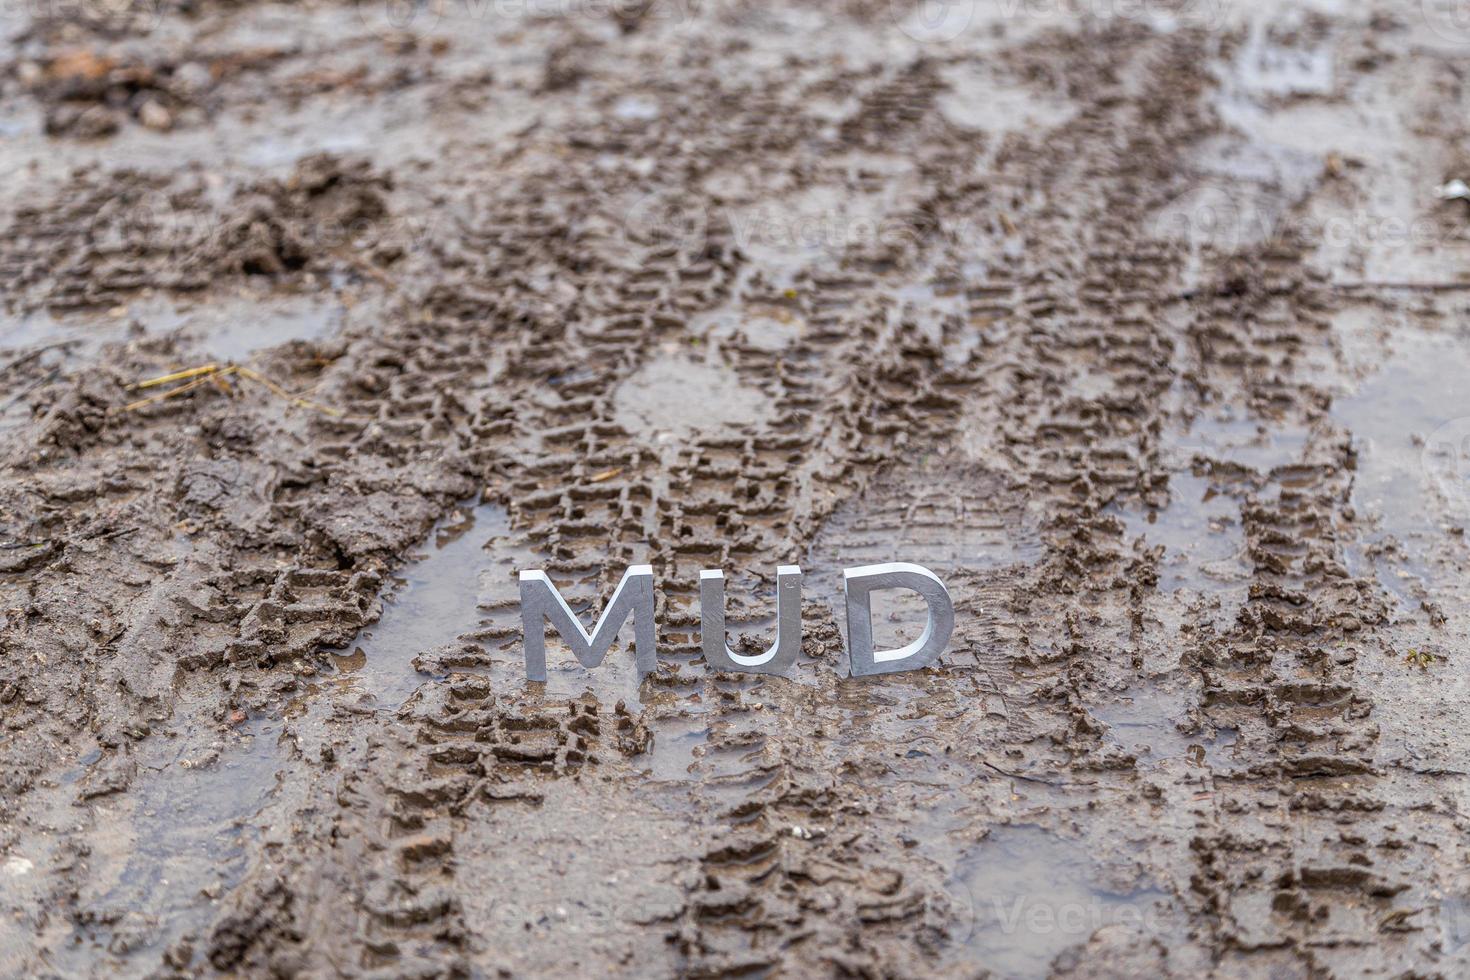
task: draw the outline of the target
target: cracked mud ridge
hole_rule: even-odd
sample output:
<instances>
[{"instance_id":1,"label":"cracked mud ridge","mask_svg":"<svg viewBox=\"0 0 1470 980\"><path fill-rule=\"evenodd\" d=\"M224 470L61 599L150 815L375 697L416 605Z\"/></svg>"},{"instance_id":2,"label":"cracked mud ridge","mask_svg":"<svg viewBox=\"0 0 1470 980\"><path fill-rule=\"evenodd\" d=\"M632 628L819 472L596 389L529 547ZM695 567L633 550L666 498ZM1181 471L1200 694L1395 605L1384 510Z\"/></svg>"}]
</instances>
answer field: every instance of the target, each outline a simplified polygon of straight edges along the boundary
<instances>
[{"instance_id":1,"label":"cracked mud ridge","mask_svg":"<svg viewBox=\"0 0 1470 980\"><path fill-rule=\"evenodd\" d=\"M983 976L1455 977L1470 974L1470 649L1470 128L1470 30L1439 2L928 4L867 0L478 4L142 2L7 5L0 76L0 383L0 977ZM840 569L892 559L931 567L955 596L956 634L936 667L855 681L846 676ZM598 611L629 564L651 563L658 583L659 671L639 681L626 628L602 667L589 672L552 641L544 685L523 680L516 572L543 567L584 617ZM712 672L699 653L698 570L724 569L733 649L758 653L770 642L777 565L804 568L803 650L789 678ZM881 645L914 639L923 608L895 595L875 609Z\"/></svg>"}]
</instances>

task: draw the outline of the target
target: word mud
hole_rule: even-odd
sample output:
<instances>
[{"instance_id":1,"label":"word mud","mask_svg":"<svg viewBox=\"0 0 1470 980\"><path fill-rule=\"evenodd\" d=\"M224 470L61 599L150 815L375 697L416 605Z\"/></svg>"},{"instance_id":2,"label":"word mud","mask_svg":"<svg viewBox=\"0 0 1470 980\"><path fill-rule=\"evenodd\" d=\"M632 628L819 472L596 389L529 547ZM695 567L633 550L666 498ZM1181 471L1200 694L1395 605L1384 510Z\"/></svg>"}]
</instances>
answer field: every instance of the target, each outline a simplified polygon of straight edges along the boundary
<instances>
[{"instance_id":1,"label":"word mud","mask_svg":"<svg viewBox=\"0 0 1470 980\"><path fill-rule=\"evenodd\" d=\"M894 562L844 569L848 649L851 675L857 677L919 669L934 663L946 648L954 628L954 605L945 584L931 571L917 564ZM635 663L640 676L653 672L657 664L654 581L650 564L628 567L593 630L589 633L542 569L520 571L519 580L527 680L546 681L546 624L555 629L585 668L599 667L624 622L633 618ZM758 656L737 654L726 645L724 574L719 569L700 572L701 644L703 656L711 668L726 671L782 675L794 665L801 643L801 569L796 565L777 567L777 634L770 648ZM927 622L919 639L891 650L876 650L873 643L871 597L874 590L905 589L919 594L927 604Z\"/></svg>"}]
</instances>

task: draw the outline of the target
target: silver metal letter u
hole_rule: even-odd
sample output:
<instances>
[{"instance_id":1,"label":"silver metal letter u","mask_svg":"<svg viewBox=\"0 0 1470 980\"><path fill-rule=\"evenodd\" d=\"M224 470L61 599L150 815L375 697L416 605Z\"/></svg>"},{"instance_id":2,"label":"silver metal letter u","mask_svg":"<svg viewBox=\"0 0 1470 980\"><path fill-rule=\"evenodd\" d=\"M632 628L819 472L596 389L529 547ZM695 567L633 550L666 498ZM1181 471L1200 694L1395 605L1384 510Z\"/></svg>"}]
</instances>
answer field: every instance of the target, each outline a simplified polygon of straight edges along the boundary
<instances>
[{"instance_id":1,"label":"silver metal letter u","mask_svg":"<svg viewBox=\"0 0 1470 980\"><path fill-rule=\"evenodd\" d=\"M655 638L653 574L651 565L636 565L628 568L592 633L588 634L546 574L540 570L521 571L519 578L527 680L545 681L547 677L545 659L545 623L549 622L558 632L584 667L593 668L601 663L622 625L630 614L634 617L635 662L640 676L653 672L657 665Z\"/></svg>"},{"instance_id":2,"label":"silver metal letter u","mask_svg":"<svg viewBox=\"0 0 1470 980\"><path fill-rule=\"evenodd\" d=\"M793 665L801 645L801 569L795 565L777 567L777 622L776 639L765 653L751 656L736 654L726 646L724 576L721 570L702 570L700 575L701 638L703 655L710 669L765 674L783 674Z\"/></svg>"}]
</instances>

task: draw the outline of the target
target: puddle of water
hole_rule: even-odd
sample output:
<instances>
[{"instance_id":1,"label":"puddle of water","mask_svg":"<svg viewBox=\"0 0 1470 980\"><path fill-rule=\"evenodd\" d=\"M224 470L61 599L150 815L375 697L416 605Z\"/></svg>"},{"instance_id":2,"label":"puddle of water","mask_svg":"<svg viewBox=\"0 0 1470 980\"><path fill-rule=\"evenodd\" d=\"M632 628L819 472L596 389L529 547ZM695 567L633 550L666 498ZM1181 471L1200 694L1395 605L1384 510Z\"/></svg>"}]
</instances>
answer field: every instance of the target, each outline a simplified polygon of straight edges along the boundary
<instances>
[{"instance_id":1,"label":"puddle of water","mask_svg":"<svg viewBox=\"0 0 1470 980\"><path fill-rule=\"evenodd\" d=\"M1213 738L1201 732L1190 735L1180 730L1180 723L1188 724L1187 714L1191 697L1187 690L1159 685L1150 685L1133 691L1126 698L1090 709L1095 716L1109 726L1107 742L1136 755L1140 768L1152 768L1167 760L1183 759L1190 765L1218 769L1229 769L1229 749L1236 741L1236 731L1221 728Z\"/></svg>"},{"instance_id":2,"label":"puddle of water","mask_svg":"<svg viewBox=\"0 0 1470 980\"><path fill-rule=\"evenodd\" d=\"M199 350L202 358L243 361L258 352L294 340L321 340L334 334L342 328L347 310L333 298L248 291L199 301L151 296L105 312L85 312L56 316L44 310L18 315L0 315L0 364L39 346L63 343L70 358L94 352L103 342L122 340L134 321L150 336L177 333Z\"/></svg>"},{"instance_id":3,"label":"puddle of water","mask_svg":"<svg viewBox=\"0 0 1470 980\"><path fill-rule=\"evenodd\" d=\"M899 193L891 190L880 192L860 192L825 184L792 193L763 199L757 203L733 207L724 212L737 247L764 271L815 263L824 258L836 261L852 248L870 248L903 232L902 226L885 223L885 217L897 211ZM892 185L903 186L903 180L893 176ZM841 166L845 161L833 161L833 167Z\"/></svg>"},{"instance_id":4,"label":"puddle of water","mask_svg":"<svg viewBox=\"0 0 1470 980\"><path fill-rule=\"evenodd\" d=\"M385 598L382 616L331 659L351 690L371 694L383 709L398 709L429 677L415 669L414 659L440 649L467 644L488 656L489 664L446 664L444 669L489 676L493 690L521 690L526 685L520 628L519 571L544 566L545 561L511 528L506 510L497 504L481 504L466 514L452 515L436 527L423 554L398 572ZM546 640L548 679L541 694L552 698L573 697L587 691L611 703L621 698L631 705L639 704L639 681L631 651L632 619L625 622L603 664L592 670L583 668L555 631L549 629ZM598 568L589 568L583 577L559 568L552 577L568 604L589 629L602 613L593 586Z\"/></svg>"},{"instance_id":5,"label":"puddle of water","mask_svg":"<svg viewBox=\"0 0 1470 980\"><path fill-rule=\"evenodd\" d=\"M1208 244L1228 251L1268 241L1286 230L1286 217L1290 209L1310 193L1321 177L1323 163L1319 155L1267 142L1244 141L1229 135L1207 138L1191 155L1191 167L1202 176L1182 193L1165 204L1150 218L1154 235L1187 242L1196 250Z\"/></svg>"},{"instance_id":6,"label":"puddle of water","mask_svg":"<svg viewBox=\"0 0 1470 980\"><path fill-rule=\"evenodd\" d=\"M295 340L315 341L325 339L337 333L345 323L346 311L337 301L313 296L255 296L246 294L208 301L200 304L158 308L155 321L144 321L150 332L176 330L189 339L208 357L217 360L245 361L258 352Z\"/></svg>"},{"instance_id":7,"label":"puddle of water","mask_svg":"<svg viewBox=\"0 0 1470 980\"><path fill-rule=\"evenodd\" d=\"M962 921L948 958L957 963L982 967L1006 978L1044 978L1059 953L1087 941L1095 931L1112 925L1155 936L1161 935L1170 897L1164 892L1147 888L1115 890L1101 884L1092 853L1085 843L1065 840L1036 828L1006 828L997 830L961 858L949 886L951 899L971 926Z\"/></svg>"},{"instance_id":8,"label":"puddle of water","mask_svg":"<svg viewBox=\"0 0 1470 980\"><path fill-rule=\"evenodd\" d=\"M194 305L153 296L111 311L73 314L59 317L42 310L18 316L0 314L0 364L7 364L34 353L33 363L43 367L38 379L43 382L95 355L104 343L124 340L135 322L149 335L179 333L186 345L198 351L198 361L248 361L255 353L294 340L319 340L335 334L342 327L347 311L335 302L312 297L239 296L216 299ZM14 429L29 417L28 387L0 396L0 432Z\"/></svg>"},{"instance_id":9,"label":"puddle of water","mask_svg":"<svg viewBox=\"0 0 1470 980\"><path fill-rule=\"evenodd\" d=\"M704 755L709 742L708 720L701 712L685 717L660 719L656 728L654 743L646 761L650 778L659 782L687 782L696 778L695 767Z\"/></svg>"},{"instance_id":10,"label":"puddle of water","mask_svg":"<svg viewBox=\"0 0 1470 980\"><path fill-rule=\"evenodd\" d=\"M1115 510L1125 523L1129 535L1150 545L1162 544L1166 550L1158 568L1158 590L1166 593L1186 588L1202 592L1212 592L1243 585L1249 578L1250 570L1244 559L1245 544L1238 501L1214 489L1209 479L1186 471L1171 474L1169 480L1170 503L1161 510L1126 507Z\"/></svg>"},{"instance_id":11,"label":"puddle of water","mask_svg":"<svg viewBox=\"0 0 1470 980\"><path fill-rule=\"evenodd\" d=\"M1253 21L1233 65L1234 76L1242 92L1254 96L1278 97L1311 95L1324 96L1332 94L1334 87L1334 61L1332 47L1326 43L1303 47L1285 45L1272 37L1271 23L1264 17Z\"/></svg>"},{"instance_id":12,"label":"puddle of water","mask_svg":"<svg viewBox=\"0 0 1470 980\"><path fill-rule=\"evenodd\" d=\"M1300 6L1250 10L1248 34L1221 78L1214 105L1234 133L1203 144L1192 159L1195 168L1216 180L1208 200L1182 199L1169 227L1197 232L1199 237L1225 247L1249 244L1290 228L1301 231L1314 250L1316 267L1353 280L1434 282L1457 280L1465 266L1466 244L1442 225L1455 203L1438 201L1433 192L1446 178L1443 153L1421 124L1427 98L1405 100L1404 92L1433 92L1435 59L1405 59L1386 70L1340 78L1335 70L1338 42L1351 36L1340 32L1323 35ZM1353 162L1358 172L1342 178L1349 191L1314 195L1330 157ZM1264 179L1257 165L1231 176L1249 161L1267 162L1272 174ZM1405 30L1422 29L1427 18L1410 18ZM1417 43L1432 48L1436 40L1424 38Z\"/></svg>"},{"instance_id":13,"label":"puddle of water","mask_svg":"<svg viewBox=\"0 0 1470 980\"><path fill-rule=\"evenodd\" d=\"M210 732L178 741L155 739L146 743L127 793L117 796L102 796L92 803L99 824L109 828L115 846L94 852L91 860L100 880L107 880L105 868L118 867L106 892L89 903L124 916L100 934L85 924L77 927L75 943L67 949L68 959L77 955L95 967L96 945L111 946L114 953L137 946L167 948L187 933L206 929L213 917L214 900L238 884L245 870L246 848L254 832L249 821L263 809L276 786L281 760L277 742L281 729L280 721L249 719L222 739Z\"/></svg>"},{"instance_id":14,"label":"puddle of water","mask_svg":"<svg viewBox=\"0 0 1470 980\"><path fill-rule=\"evenodd\" d=\"M475 508L471 514L445 520L431 536L431 549L400 571L378 622L366 627L335 661L340 671L349 675L355 687L369 693L385 708L397 708L425 681L411 663L418 655L452 643L475 630L481 623L478 601L481 579L495 567L513 561L509 556L493 557L486 543L509 535L509 520L503 507L485 503Z\"/></svg>"},{"instance_id":15,"label":"puddle of water","mask_svg":"<svg viewBox=\"0 0 1470 980\"><path fill-rule=\"evenodd\" d=\"M690 323L690 334L717 343L736 341L762 351L777 352L785 349L805 331L805 322L801 317L783 309L771 308L765 311L751 310L734 311L722 310L697 315Z\"/></svg>"},{"instance_id":16,"label":"puddle of water","mask_svg":"<svg viewBox=\"0 0 1470 980\"><path fill-rule=\"evenodd\" d=\"M1466 364L1470 364L1470 342L1452 337L1406 332L1391 339L1393 351L1380 368L1351 395L1335 400L1330 414L1351 430L1358 458L1352 501L1359 512L1381 518L1385 530L1402 538L1435 529L1435 510L1422 465L1425 440L1444 423L1470 415L1470 386L1465 383Z\"/></svg>"},{"instance_id":17,"label":"puddle of water","mask_svg":"<svg viewBox=\"0 0 1470 980\"><path fill-rule=\"evenodd\" d=\"M1470 364L1470 343L1461 338L1405 330L1390 339L1392 351L1380 368L1349 396L1335 400L1330 414L1351 431L1358 460L1351 499L1364 532L1346 554L1349 570L1358 575L1373 567L1383 587L1408 607L1418 605L1412 593L1413 580L1428 581L1430 573L1424 561L1406 559L1400 568L1373 557L1390 536L1398 541L1406 555L1428 555L1430 543L1442 539L1441 521L1457 519L1452 503L1436 493L1431 473L1426 471L1426 443L1443 424L1470 416L1470 386L1464 383L1465 364Z\"/></svg>"},{"instance_id":18,"label":"puddle of water","mask_svg":"<svg viewBox=\"0 0 1470 980\"><path fill-rule=\"evenodd\" d=\"M1015 132L1041 133L1059 126L1070 118L1075 110L1062 96L1036 91L1029 85L1000 77L985 61L967 60L941 68L941 76L949 88L937 100L939 110L948 121L958 127L983 131L994 136L991 152L999 145L999 137Z\"/></svg>"},{"instance_id":19,"label":"puddle of water","mask_svg":"<svg viewBox=\"0 0 1470 980\"><path fill-rule=\"evenodd\" d=\"M1202 415L1192 422L1188 432L1178 438L1168 450L1179 463L1187 465L1197 454L1249 468L1265 476L1277 468L1298 462L1307 440L1307 432L1304 428L1274 424L1268 425L1226 410L1218 415Z\"/></svg>"},{"instance_id":20,"label":"puddle of water","mask_svg":"<svg viewBox=\"0 0 1470 980\"><path fill-rule=\"evenodd\" d=\"M1326 153L1345 150L1338 134L1352 132L1353 115L1321 101L1335 91L1334 52L1331 39L1295 44L1304 31L1296 25L1301 16L1260 14L1250 16L1246 39L1222 74L1213 102L1221 118L1234 132L1203 139L1190 153L1190 167L1201 177L1153 215L1153 228L1160 237L1187 240L1195 249L1207 244L1230 251L1269 240L1285 231L1290 211L1316 188L1323 176ZM1313 129L1313 138L1302 138L1303 128Z\"/></svg>"},{"instance_id":21,"label":"puddle of water","mask_svg":"<svg viewBox=\"0 0 1470 980\"><path fill-rule=\"evenodd\" d=\"M613 105L612 112L614 117L622 120L639 121L650 121L658 118L661 111L659 103L651 98L638 95L627 95L618 99Z\"/></svg>"},{"instance_id":22,"label":"puddle of water","mask_svg":"<svg viewBox=\"0 0 1470 980\"><path fill-rule=\"evenodd\" d=\"M59 319L45 310L20 315L0 315L0 349L5 349L7 361L10 355L19 354L32 347L61 342L72 342L80 346L119 334L124 322L118 318L104 315L77 316Z\"/></svg>"},{"instance_id":23,"label":"puddle of water","mask_svg":"<svg viewBox=\"0 0 1470 980\"><path fill-rule=\"evenodd\" d=\"M126 324L136 321L148 335L176 334L204 360L245 362L257 353L293 340L321 340L336 334L344 324L347 310L333 298L303 295L285 295L262 291L245 290L235 294L212 296L206 299L150 297L130 303L120 321Z\"/></svg>"},{"instance_id":24,"label":"puddle of water","mask_svg":"<svg viewBox=\"0 0 1470 980\"><path fill-rule=\"evenodd\" d=\"M1281 100L1331 96L1335 89L1334 52L1331 37L1300 41L1306 32L1300 25L1300 15L1252 17L1246 38L1221 78L1214 104L1224 121L1249 137L1248 153L1283 159L1287 151L1309 152L1319 160L1323 147L1270 138L1274 118Z\"/></svg>"},{"instance_id":25,"label":"puddle of water","mask_svg":"<svg viewBox=\"0 0 1470 980\"><path fill-rule=\"evenodd\" d=\"M729 426L761 424L772 417L769 397L743 383L732 371L720 365L696 360L676 351L667 351L648 362L619 386L614 396L614 420L634 435L655 435L663 441L688 438L707 433L717 433Z\"/></svg>"},{"instance_id":26,"label":"puddle of water","mask_svg":"<svg viewBox=\"0 0 1470 980\"><path fill-rule=\"evenodd\" d=\"M1462 949L1470 940L1470 896L1449 896L1439 905L1438 916L1444 949L1447 954L1453 955Z\"/></svg>"}]
</instances>

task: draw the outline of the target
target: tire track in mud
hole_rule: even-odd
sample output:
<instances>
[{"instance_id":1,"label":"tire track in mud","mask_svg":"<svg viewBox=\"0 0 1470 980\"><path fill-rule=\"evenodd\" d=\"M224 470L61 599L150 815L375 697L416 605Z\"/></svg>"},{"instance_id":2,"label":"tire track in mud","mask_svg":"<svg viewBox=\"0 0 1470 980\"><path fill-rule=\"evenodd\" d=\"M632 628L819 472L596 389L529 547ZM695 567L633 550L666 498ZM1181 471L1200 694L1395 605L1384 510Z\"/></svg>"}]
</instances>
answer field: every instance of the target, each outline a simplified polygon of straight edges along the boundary
<instances>
[{"instance_id":1,"label":"tire track in mud","mask_svg":"<svg viewBox=\"0 0 1470 980\"><path fill-rule=\"evenodd\" d=\"M699 311L681 298L677 277L643 272L632 279L637 307L612 311L607 329L585 337L585 353L571 365L560 364L569 382L556 387L552 406L517 413L514 426L532 446L536 464L522 477L511 462L509 501L513 525L523 529L524 543L551 558L544 564L556 575L580 575L606 598L619 565L608 559L607 536L647 542L653 561L675 581L660 600L665 632L695 626L693 580L699 566L731 564L788 553L799 528L816 526L816 517L842 494L799 492L821 479L829 484L853 477L826 473L854 441L886 434L849 432L852 422L903 409L902 395L885 393L871 375L891 371L920 393L925 385L912 383L913 369L901 364L908 350L928 363L936 360L931 345L902 340L902 328L879 327L877 348L897 351L874 368L850 352L873 340L872 325L835 319L860 281L798 280L798 292L827 318L816 339L794 341L795 359L828 364L819 382L827 391L811 392L817 377L778 375L770 433L698 439L653 456L619 425L616 391L640 362L632 345L658 342L660 320L668 333ZM767 755L764 732L745 726L744 711L733 706L711 721L710 753L727 752L732 769L720 780L725 787L791 781L790 764L751 762ZM777 819L763 812L789 800L790 790L782 787L768 800L737 793L731 809L743 822L763 825L767 836L748 846L722 841L704 857L706 886L716 881L716 870L780 848ZM707 962L709 918L702 911L690 913L703 926L698 937L681 943L689 971L711 973L732 968ZM864 393L872 385L879 389L875 396L859 395L818 416L811 409L841 387ZM685 671L697 650L688 632L663 647ZM771 359L758 350L734 349L731 356L753 376ZM452 845L445 844L431 857L443 874ZM671 281L668 313L659 309L659 286ZM830 371L833 363L855 363L850 377ZM512 356L507 372L524 377L530 372ZM417 742L435 746L435 734L421 727ZM793 478L781 474L796 459L806 459ZM379 941L378 949L404 948L406 941ZM719 694L696 677L694 683L711 699ZM407 895L415 887L399 879L395 888ZM708 900L695 896L692 907L708 910ZM879 882L888 889L893 876L884 874ZM696 270L696 281L708 281L710 275ZM717 823L728 814L717 810L711 817ZM567 424L568 416L589 420ZM822 440L837 448L819 449Z\"/></svg>"},{"instance_id":2,"label":"tire track in mud","mask_svg":"<svg viewBox=\"0 0 1470 980\"><path fill-rule=\"evenodd\" d=\"M1255 574L1237 632L1210 652L1201 713L1218 727L1267 725L1269 742L1282 744L1274 776L1285 780L1289 821L1265 833L1242 800L1257 802L1253 777L1214 777L1213 786L1243 781L1239 797L1214 808L1192 845L1208 880L1230 867L1224 887L1192 883L1207 896L1207 915L1221 914L1224 949L1287 949L1304 964L1332 963L1335 949L1362 946L1362 939L1414 912L1387 901L1411 886L1413 863L1394 860L1403 842L1374 862L1365 842L1342 834L1343 812L1380 810L1373 783L1371 697L1352 681L1351 658L1324 648L1382 618L1383 598L1371 584L1347 577L1331 530L1347 521L1346 466L1340 442L1324 463L1281 466L1242 510ZM1048 573L1039 602L1053 604L1067 594L1125 589L1126 621L1095 629L1099 617L1061 610L1041 619L1066 622L1061 656L1046 659L1071 678L1061 689L1074 717L1087 718L1087 679L1132 649L1133 668L1143 667L1139 646L1148 590L1123 585L1149 567L1120 548L1122 527L1101 512L1102 503L1160 491L1168 476L1156 470L1160 429L1179 425L1153 406L1165 405L1173 380L1169 367L1178 340L1161 332L1182 283L1178 256L1141 240L1136 224L1095 217L1102 243L1072 278L1082 284L1076 295L1045 288L1027 298L1025 309L1043 322L1075 322L1062 339L1044 327L1029 330L1030 361L1057 368L1043 376L1063 384L1063 396L1046 398L1041 429L1012 439L1012 444L1054 447L1037 461L1033 485L1054 484L1049 526L1069 529L1071 540L1049 537L1059 569ZM1251 256L1223 262L1221 296L1247 291L1250 299L1224 300L1201 334L1206 372L1223 363L1253 411L1269 419L1319 416L1328 400L1290 376L1294 355L1325 342L1324 297L1289 246L1273 243ZM1261 282L1243 290L1240 277L1252 260L1264 260ZM1084 745L1097 723L1085 722L1067 734ZM1282 873L1282 861L1304 837L1303 857ZM1068 396L1066 389L1113 388L1099 397ZM1326 919L1342 930L1325 937L1317 931ZM1371 915L1357 912L1360 895L1370 899ZM1118 199L1116 216L1138 202ZM1048 632L1033 620L1030 640ZM1107 322L1103 330L1088 331L1094 317ZM1221 674L1241 681L1223 691ZM1281 927L1280 912L1302 925Z\"/></svg>"},{"instance_id":3,"label":"tire track in mud","mask_svg":"<svg viewBox=\"0 0 1470 980\"><path fill-rule=\"evenodd\" d=\"M1335 974L1363 970L1362 949L1372 946L1378 969L1389 970L1401 955L1393 938L1363 939L1392 930L1423 907L1396 897L1414 888L1424 859L1393 832L1374 759L1373 697L1353 676L1357 649L1347 646L1363 629L1384 623L1385 598L1375 584L1348 576L1336 530L1350 524L1347 440L1319 424L1304 456L1251 478L1249 466L1205 451L1193 461L1225 486L1244 477L1240 514L1253 577L1236 625L1224 636L1203 628L1188 660L1204 677L1198 714L1216 728L1238 729L1249 748L1235 754L1270 760L1240 771L1209 775L1191 849L1201 868L1183 899L1204 902L1201 911L1215 925L1220 958L1254 954L1281 969L1325 969ZM1310 425L1321 417L1329 398L1292 375L1301 352L1322 346L1327 334L1326 297L1291 244L1274 242L1221 262L1213 288L1218 292L1190 330L1212 401L1249 404L1252 415L1280 425ZM1109 450L1092 438L1088 448L1102 459L1126 463L1122 472L1097 474L1097 482L1145 493L1159 488L1161 474L1127 472L1132 446ZM1093 553L1067 579L1083 580L1109 557ZM1129 600L1135 627L1142 623L1144 611L1136 588ZM1145 398L1162 398L1166 386L1155 384ZM1240 968L1261 969L1260 958L1242 960ZM1143 319L1153 324L1163 319L1158 307ZM1134 390L1149 391L1144 379L1134 378Z\"/></svg>"},{"instance_id":4,"label":"tire track in mud","mask_svg":"<svg viewBox=\"0 0 1470 980\"><path fill-rule=\"evenodd\" d=\"M1357 676L1356 663L1376 628L1387 623L1391 600L1373 580L1354 579L1345 568L1342 536L1352 528L1350 493L1353 467L1349 437L1324 418L1329 397L1290 375L1300 352L1318 345L1328 333L1328 296L1310 274L1302 275L1302 250L1288 242L1265 246L1252 273L1239 260L1223 265L1215 298L1201 314L1201 370L1211 387L1237 386L1261 416L1312 427L1299 458L1254 471L1229 458L1195 458L1226 483L1241 481L1241 518L1252 575L1248 595L1229 631L1201 630L1192 659L1202 676L1201 712L1216 725L1236 728L1255 765L1212 776L1212 803L1193 843L1201 868L1193 884L1227 951L1264 957L1276 969L1324 970L1334 973L1390 971L1406 952L1399 944L1420 926L1401 927L1422 911L1425 855L1397 834L1398 805L1388 798L1378 762L1374 697Z\"/></svg>"},{"instance_id":5,"label":"tire track in mud","mask_svg":"<svg viewBox=\"0 0 1470 980\"><path fill-rule=\"evenodd\" d=\"M876 938L893 929L912 943L916 963L935 962L949 924L933 910L946 904L930 873L903 856L899 842L860 829L854 835L829 808L745 804L760 816L732 842L710 853L705 860L706 885L698 916L720 921L723 930L695 922L687 925L680 939L698 955L691 965L700 974L725 975L780 966L787 968L813 954L825 968L859 969L875 949L847 934L847 946L823 932L808 910L817 896L831 896L819 889L834 879L830 870L812 877L801 873L802 861L785 857L808 830L805 821L832 819L831 842L814 847L828 868L846 868L846 886L860 895L844 913L857 917ZM773 772L770 739L740 732L728 740L732 751L746 751L752 766L767 776L775 802L790 801L782 781L794 783L807 767L795 759ZM1043 285L1027 297L1025 315L1044 317L1071 310L1070 299ZM852 758L871 751L871 742L854 745L841 735L836 761L851 752L844 764L870 770L875 761ZM978 299L993 303L1004 287L979 286ZM773 824L773 815L797 817L789 828ZM1118 359L1133 364L1132 343ZM877 684L869 686L869 697L883 698ZM955 645L972 640L964 627ZM731 891L732 867L741 886ZM1098 334L1091 343L1107 346L1107 339ZM751 895L752 883L762 886L757 898ZM1150 343L1146 333L1138 343Z\"/></svg>"}]
</instances>

